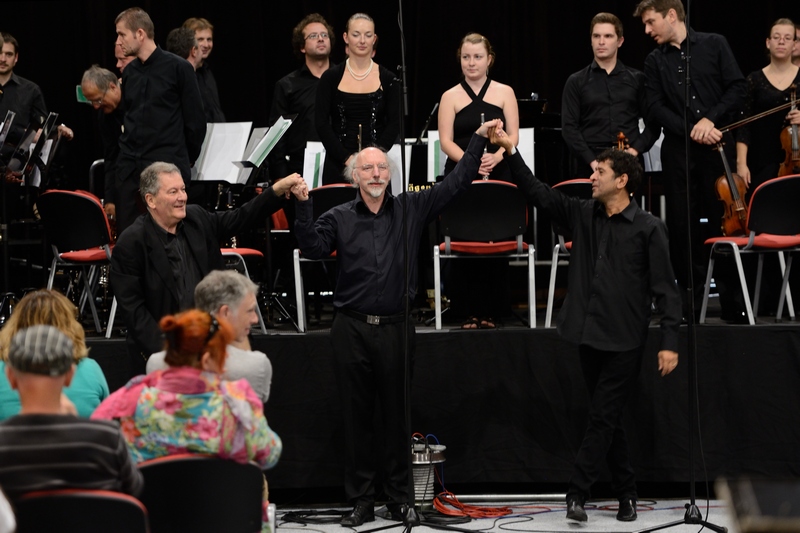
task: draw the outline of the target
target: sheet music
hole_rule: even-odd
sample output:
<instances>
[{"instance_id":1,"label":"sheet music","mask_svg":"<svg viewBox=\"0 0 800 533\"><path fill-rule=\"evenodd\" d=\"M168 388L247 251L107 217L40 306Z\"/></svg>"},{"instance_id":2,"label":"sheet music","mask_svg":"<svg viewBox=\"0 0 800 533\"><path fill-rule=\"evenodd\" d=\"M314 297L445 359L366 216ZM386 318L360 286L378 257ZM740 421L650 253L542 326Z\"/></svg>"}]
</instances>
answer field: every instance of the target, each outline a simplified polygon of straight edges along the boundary
<instances>
[{"instance_id":1,"label":"sheet music","mask_svg":"<svg viewBox=\"0 0 800 533\"><path fill-rule=\"evenodd\" d=\"M253 153L243 161L234 161L234 164L240 168L253 167L257 168L261 166L268 155L276 145L291 125L296 114L290 117L279 117L269 129L266 134L253 151Z\"/></svg>"},{"instance_id":2,"label":"sheet music","mask_svg":"<svg viewBox=\"0 0 800 533\"><path fill-rule=\"evenodd\" d=\"M244 159L250 158L257 145L264 137L269 129L268 127L260 127L258 128L254 128L247 143L243 156ZM237 179L237 183L246 184L253 170L253 167L242 167L234 162L234 164L239 170L239 174Z\"/></svg>"},{"instance_id":3,"label":"sheet music","mask_svg":"<svg viewBox=\"0 0 800 533\"><path fill-rule=\"evenodd\" d=\"M240 169L232 162L241 158L246 146L253 122L238 122L234 123L209 123L207 128L204 142L199 156L193 168L192 180L201 180L226 181L230 183L237 183Z\"/></svg>"},{"instance_id":4,"label":"sheet music","mask_svg":"<svg viewBox=\"0 0 800 533\"><path fill-rule=\"evenodd\" d=\"M313 189L322 185L322 177L325 161L325 150L323 144L319 142L308 141L306 147L304 155L303 177L309 189Z\"/></svg>"},{"instance_id":5,"label":"sheet music","mask_svg":"<svg viewBox=\"0 0 800 533\"><path fill-rule=\"evenodd\" d=\"M447 157L441 149L439 134L437 130L429 130L428 135L427 170L427 181L432 183L436 181L437 176L441 176L444 172L444 168Z\"/></svg>"}]
</instances>

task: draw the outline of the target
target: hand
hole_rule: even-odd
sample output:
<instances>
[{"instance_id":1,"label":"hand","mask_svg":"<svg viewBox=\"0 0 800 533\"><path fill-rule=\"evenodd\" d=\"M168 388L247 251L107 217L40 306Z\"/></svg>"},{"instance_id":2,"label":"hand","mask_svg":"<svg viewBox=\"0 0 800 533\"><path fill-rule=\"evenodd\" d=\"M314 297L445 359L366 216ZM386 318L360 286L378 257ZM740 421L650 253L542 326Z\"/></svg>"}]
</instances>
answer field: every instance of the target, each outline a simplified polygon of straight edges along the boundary
<instances>
[{"instance_id":1,"label":"hand","mask_svg":"<svg viewBox=\"0 0 800 533\"><path fill-rule=\"evenodd\" d=\"M589 164L593 172L596 172L599 165L598 161L597 160L593 160Z\"/></svg>"},{"instance_id":2,"label":"hand","mask_svg":"<svg viewBox=\"0 0 800 533\"><path fill-rule=\"evenodd\" d=\"M297 172L280 179L273 184L273 190L276 196L284 196L288 199L290 196L290 190L296 185L304 181L302 177Z\"/></svg>"},{"instance_id":3,"label":"hand","mask_svg":"<svg viewBox=\"0 0 800 533\"><path fill-rule=\"evenodd\" d=\"M481 158L481 162L478 173L483 176L489 176L491 172L494 168L500 161L497 157L502 158L501 154L493 153L484 153Z\"/></svg>"},{"instance_id":4,"label":"hand","mask_svg":"<svg viewBox=\"0 0 800 533\"><path fill-rule=\"evenodd\" d=\"M508 135L503 131L502 124L498 126L490 128L488 132L489 139L491 143L501 147L508 153L510 154L512 150L513 145Z\"/></svg>"},{"instance_id":5,"label":"hand","mask_svg":"<svg viewBox=\"0 0 800 533\"><path fill-rule=\"evenodd\" d=\"M115 205L114 203L105 203L104 206L104 210L109 220L113 220L116 216L116 212Z\"/></svg>"},{"instance_id":6,"label":"hand","mask_svg":"<svg viewBox=\"0 0 800 533\"><path fill-rule=\"evenodd\" d=\"M662 350L658 352L658 359L659 363L658 368L662 377L672 372L676 368L678 361L678 353L671 350Z\"/></svg>"},{"instance_id":7,"label":"hand","mask_svg":"<svg viewBox=\"0 0 800 533\"><path fill-rule=\"evenodd\" d=\"M800 109L796 109L789 112L786 117L790 124L795 125L800 125Z\"/></svg>"},{"instance_id":8,"label":"hand","mask_svg":"<svg viewBox=\"0 0 800 533\"><path fill-rule=\"evenodd\" d=\"M503 123L501 119L495 119L482 123L476 132L476 133L483 137L488 138L488 132L490 128L496 127L503 128Z\"/></svg>"},{"instance_id":9,"label":"hand","mask_svg":"<svg viewBox=\"0 0 800 533\"><path fill-rule=\"evenodd\" d=\"M701 144L712 145L721 141L722 137L722 133L714 127L714 123L706 118L702 118L693 128L690 134L691 139Z\"/></svg>"},{"instance_id":10,"label":"hand","mask_svg":"<svg viewBox=\"0 0 800 533\"><path fill-rule=\"evenodd\" d=\"M66 395L62 393L60 399L60 410L61 414L68 414L77 416L77 411L75 405L71 401Z\"/></svg>"},{"instance_id":11,"label":"hand","mask_svg":"<svg viewBox=\"0 0 800 533\"><path fill-rule=\"evenodd\" d=\"M624 151L634 156L634 157L638 157L639 153L636 149L632 147L629 147L624 150Z\"/></svg>"},{"instance_id":12,"label":"hand","mask_svg":"<svg viewBox=\"0 0 800 533\"><path fill-rule=\"evenodd\" d=\"M736 173L743 179L748 188L751 182L751 174L749 168L746 163L741 163L737 162L737 169Z\"/></svg>"},{"instance_id":13,"label":"hand","mask_svg":"<svg viewBox=\"0 0 800 533\"><path fill-rule=\"evenodd\" d=\"M74 138L74 134L72 130L64 124L62 124L57 127L58 135L63 136L66 140L70 141Z\"/></svg>"},{"instance_id":14,"label":"hand","mask_svg":"<svg viewBox=\"0 0 800 533\"><path fill-rule=\"evenodd\" d=\"M299 201L305 201L309 199L309 194L307 185L304 180L302 183L292 187L291 191L297 199Z\"/></svg>"}]
</instances>

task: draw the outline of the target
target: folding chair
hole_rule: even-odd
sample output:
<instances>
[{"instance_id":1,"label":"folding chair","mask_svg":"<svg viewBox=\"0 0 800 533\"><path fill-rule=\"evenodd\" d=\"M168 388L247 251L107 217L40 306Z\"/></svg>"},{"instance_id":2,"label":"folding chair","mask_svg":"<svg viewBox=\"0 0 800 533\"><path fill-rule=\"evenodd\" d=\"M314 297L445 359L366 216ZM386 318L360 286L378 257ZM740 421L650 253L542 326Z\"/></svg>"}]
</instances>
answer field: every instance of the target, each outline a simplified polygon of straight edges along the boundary
<instances>
[{"instance_id":1,"label":"folding chair","mask_svg":"<svg viewBox=\"0 0 800 533\"><path fill-rule=\"evenodd\" d=\"M54 256L50 268L47 288L52 289L57 268L80 270L79 284L83 283L83 288L79 301L79 308L82 313L86 301L89 304L98 333L102 333L102 329L94 301L94 297L99 277L100 266L109 265L113 246L109 223L98 197L83 191L49 190L39 196L37 205L42 221L46 239L52 247ZM67 289L67 296L71 289L71 282ZM109 318L109 327L114 318Z\"/></svg>"},{"instance_id":2,"label":"folding chair","mask_svg":"<svg viewBox=\"0 0 800 533\"><path fill-rule=\"evenodd\" d=\"M557 271L558 266L564 266L568 264L572 242L565 239L565 231L553 222L553 232L557 238L557 242L554 247L551 261L550 276L548 291L548 296L545 320L545 328L551 327ZM592 195L591 180L582 178L565 181L554 185L553 189L557 189L566 195L584 199L591 199Z\"/></svg>"},{"instance_id":3,"label":"folding chair","mask_svg":"<svg viewBox=\"0 0 800 533\"><path fill-rule=\"evenodd\" d=\"M313 216L314 220L330 209L339 205L356 199L356 190L351 184L330 184L313 189L309 191L309 197L313 199ZM335 261L336 255L335 251L327 258L312 260L301 257L300 249L293 249L293 260L297 314L297 328L299 332L306 332L306 320L305 293L301 268L301 262L326 262Z\"/></svg>"},{"instance_id":4,"label":"folding chair","mask_svg":"<svg viewBox=\"0 0 800 533\"><path fill-rule=\"evenodd\" d=\"M104 490L61 489L32 492L24 495L14 503L18 533L37 533L47 531L79 531L83 533L145 533L149 531L147 509L140 501L130 495Z\"/></svg>"},{"instance_id":5,"label":"folding chair","mask_svg":"<svg viewBox=\"0 0 800 533\"><path fill-rule=\"evenodd\" d=\"M788 283L792 264L792 252L800 250L800 211L797 207L797 200L800 196L800 174L775 178L764 182L753 191L748 208L747 226L749 233L747 237L730 237L726 236L707 239L705 243L711 245L710 257L699 323L705 323L711 281L715 263L715 256L720 255L732 254L735 262L744 299L749 325L755 325L754 309L758 309L764 253L777 253L782 271L782 280L776 322L781 320L784 302L788 305L790 318L794 319L795 315ZM741 259L741 254L758 254L758 264L754 299L751 303Z\"/></svg>"},{"instance_id":6,"label":"folding chair","mask_svg":"<svg viewBox=\"0 0 800 533\"><path fill-rule=\"evenodd\" d=\"M261 530L264 479L261 469L254 463L243 464L215 457L189 454L179 454L145 461L138 465L145 481L145 487L141 499L148 510L153 533L177 532L210 533L253 533Z\"/></svg>"},{"instance_id":7,"label":"folding chair","mask_svg":"<svg viewBox=\"0 0 800 533\"><path fill-rule=\"evenodd\" d=\"M441 329L441 260L469 257L528 259L528 288L529 328L535 328L535 287L534 246L523 242L523 235L527 226L527 200L514 184L493 180L477 180L472 182L471 186L454 200L439 217L444 239L443 243L433 247L435 306L435 326L437 330Z\"/></svg>"}]
</instances>

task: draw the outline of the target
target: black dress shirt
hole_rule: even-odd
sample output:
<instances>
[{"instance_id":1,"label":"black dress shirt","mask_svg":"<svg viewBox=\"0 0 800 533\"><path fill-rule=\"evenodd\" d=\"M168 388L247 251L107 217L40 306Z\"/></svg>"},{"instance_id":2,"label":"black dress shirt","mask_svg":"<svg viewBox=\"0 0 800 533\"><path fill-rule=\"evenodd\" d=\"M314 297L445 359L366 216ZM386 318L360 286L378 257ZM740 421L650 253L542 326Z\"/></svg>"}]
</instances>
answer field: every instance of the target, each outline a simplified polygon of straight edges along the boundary
<instances>
[{"instance_id":1,"label":"black dress shirt","mask_svg":"<svg viewBox=\"0 0 800 533\"><path fill-rule=\"evenodd\" d=\"M746 82L725 37L717 34L696 32L689 28L687 37L691 42L691 88L689 113L690 129L702 118L709 118L719 129L735 121L745 102ZM687 39L683 40L679 49L669 43L661 45L650 53L645 60L646 91L650 118L654 119L668 134L684 136L683 126L685 59Z\"/></svg>"},{"instance_id":2,"label":"black dress shirt","mask_svg":"<svg viewBox=\"0 0 800 533\"><path fill-rule=\"evenodd\" d=\"M600 150L614 146L620 131L625 134L631 147L642 153L650 149L658 137L660 130L647 124L643 132L639 133L639 117L646 117L645 81L643 72L627 67L619 59L610 74L594 61L588 66L570 76L565 84L562 100L562 136L575 157L587 164L591 163Z\"/></svg>"},{"instance_id":3,"label":"black dress shirt","mask_svg":"<svg viewBox=\"0 0 800 533\"><path fill-rule=\"evenodd\" d=\"M177 289L178 299L180 309L188 309L194 306L194 290L203 277L201 270L191 251L191 247L187 240L183 220L178 225L175 234L169 233L156 223L155 224L159 238L164 246L166 254Z\"/></svg>"},{"instance_id":4,"label":"black dress shirt","mask_svg":"<svg viewBox=\"0 0 800 533\"><path fill-rule=\"evenodd\" d=\"M207 123L222 123L226 121L225 116L221 108L217 85L215 78L206 61L196 71L197 80L201 95Z\"/></svg>"},{"instance_id":5,"label":"black dress shirt","mask_svg":"<svg viewBox=\"0 0 800 533\"><path fill-rule=\"evenodd\" d=\"M681 322L681 300L670 262L666 229L662 221L639 208L634 199L619 215L607 216L604 205L594 200L582 200L567 196L537 180L517 152L507 158L515 181L536 206L547 211L556 223L571 231L573 244L570 257L568 294L557 320L558 331L563 338L579 344L606 351L626 351L645 345L651 314L651 299L653 295L664 314L661 321L662 340L660 348L677 351L679 326Z\"/></svg>"},{"instance_id":6,"label":"black dress shirt","mask_svg":"<svg viewBox=\"0 0 800 533\"><path fill-rule=\"evenodd\" d=\"M296 202L296 235L299 246L305 257L316 259L327 257L335 250L339 271L334 297L334 308L346 308L366 314L379 315L393 315L404 311L404 276L402 215L404 202L407 212L409 279L409 298L414 299L417 287L417 268L420 238L428 223L444 209L448 202L468 187L478 170L486 139L475 134L463 157L455 169L442 182L427 190L415 193L406 192L395 197L387 192L381 209L375 215L368 209L358 191L354 200L331 209L322 215L315 224L313 220L313 199L303 202Z\"/></svg>"},{"instance_id":7,"label":"black dress shirt","mask_svg":"<svg viewBox=\"0 0 800 533\"><path fill-rule=\"evenodd\" d=\"M9 110L15 112L16 116L8 135L7 142L15 144L20 140L26 128L30 123L39 128L43 124L49 114L41 90L38 85L31 81L12 73L8 82L0 88L0 123Z\"/></svg>"},{"instance_id":8,"label":"black dress shirt","mask_svg":"<svg viewBox=\"0 0 800 533\"><path fill-rule=\"evenodd\" d=\"M297 115L292 124L270 155L270 173L273 178L278 178L286 176L292 172L302 172L305 148L308 141L320 141L315 126L315 106L317 86L320 80L310 72L305 63L299 68L276 82L269 119L269 123L273 124L280 116Z\"/></svg>"},{"instance_id":9,"label":"black dress shirt","mask_svg":"<svg viewBox=\"0 0 800 533\"><path fill-rule=\"evenodd\" d=\"M120 138L120 150L117 169L121 178L125 179L155 161L164 161L176 164L180 169L185 181L190 179L190 167L199 155L206 131L206 121L196 76L192 67L187 61L158 47L144 64L137 58L125 68L122 81L125 110L124 130Z\"/></svg>"},{"instance_id":10,"label":"black dress shirt","mask_svg":"<svg viewBox=\"0 0 800 533\"><path fill-rule=\"evenodd\" d=\"M119 156L119 139L121 135L124 122L124 108L123 103L121 100L116 109L111 113L107 114L100 110L98 112L98 122L101 139L103 144L104 166L104 179L105 195L104 199L105 203L116 203L116 198L117 160Z\"/></svg>"}]
</instances>

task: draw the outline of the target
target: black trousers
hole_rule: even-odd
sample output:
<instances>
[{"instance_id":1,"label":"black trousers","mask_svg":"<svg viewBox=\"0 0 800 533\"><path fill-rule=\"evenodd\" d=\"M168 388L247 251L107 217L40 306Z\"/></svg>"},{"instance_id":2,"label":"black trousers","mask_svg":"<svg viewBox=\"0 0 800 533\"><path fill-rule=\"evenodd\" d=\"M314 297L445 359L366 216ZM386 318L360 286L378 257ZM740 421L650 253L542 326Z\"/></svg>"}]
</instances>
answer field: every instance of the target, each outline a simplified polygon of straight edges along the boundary
<instances>
[{"instance_id":1,"label":"black trousers","mask_svg":"<svg viewBox=\"0 0 800 533\"><path fill-rule=\"evenodd\" d=\"M371 325L337 312L331 330L331 338L335 359L335 368L342 408L345 439L345 495L351 504L371 505L375 501L377 478L382 479L385 495L391 502L409 503L408 483L410 452L410 433L405 423L404 398L404 370L405 366L403 350L404 322L382 325ZM409 324L409 353L413 360L414 344L414 326Z\"/></svg>"},{"instance_id":2,"label":"black trousers","mask_svg":"<svg viewBox=\"0 0 800 533\"><path fill-rule=\"evenodd\" d=\"M637 499L635 474L630 462L626 435L621 423L624 405L636 382L640 369L644 346L622 352L613 352L598 350L582 344L579 349L581 366L589 393L590 405L588 426L576 458L568 492L567 499L577 499L584 501L590 497L591 486L599 477L603 460L607 463L611 474L612 490L619 499Z\"/></svg>"}]
</instances>

